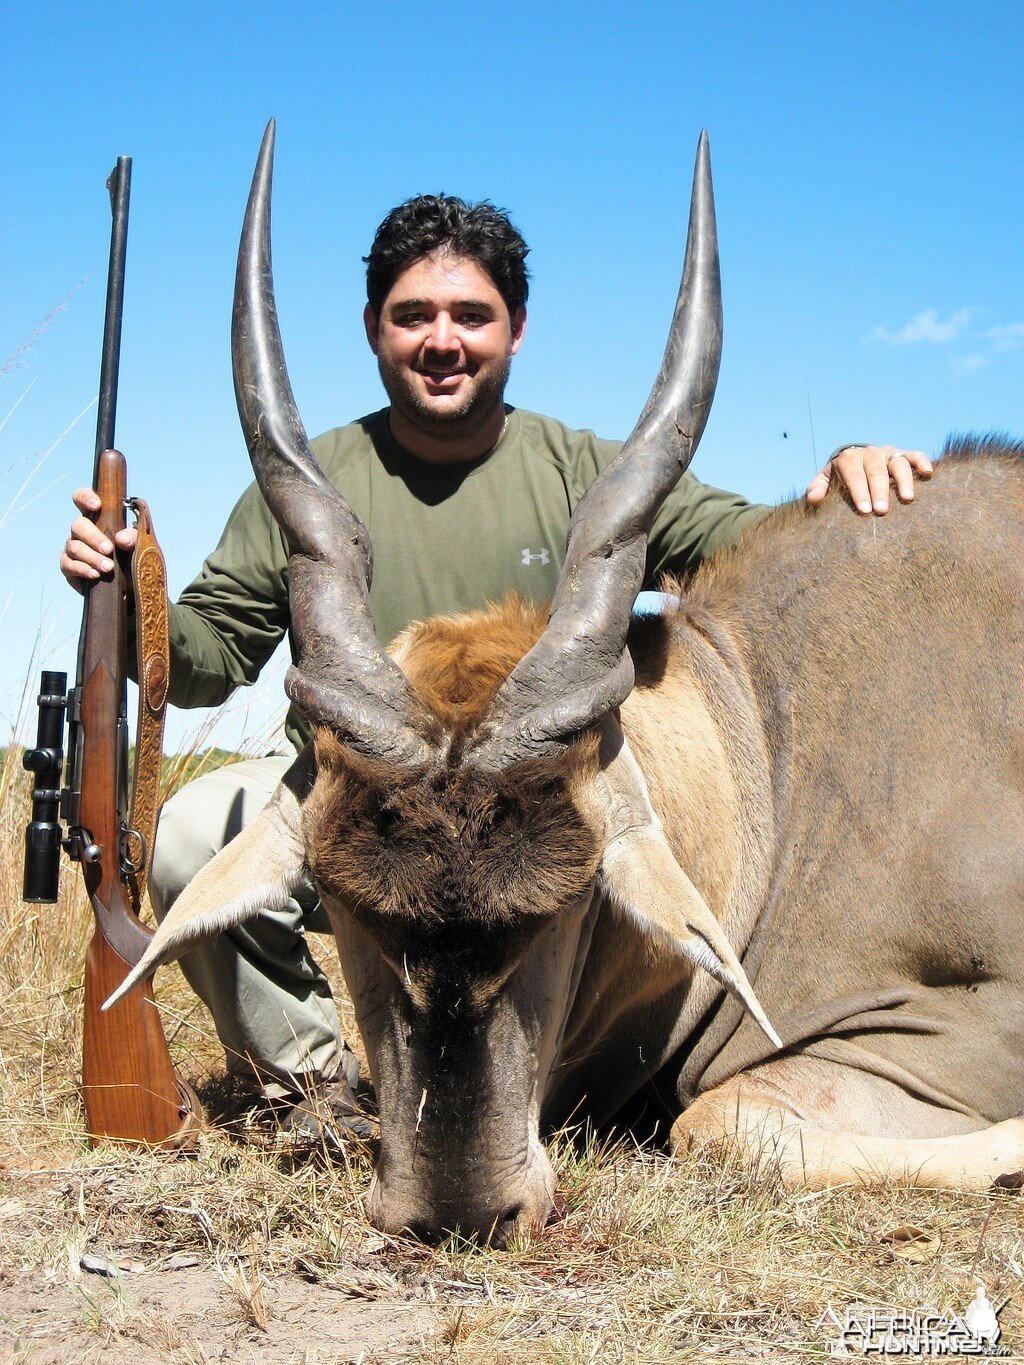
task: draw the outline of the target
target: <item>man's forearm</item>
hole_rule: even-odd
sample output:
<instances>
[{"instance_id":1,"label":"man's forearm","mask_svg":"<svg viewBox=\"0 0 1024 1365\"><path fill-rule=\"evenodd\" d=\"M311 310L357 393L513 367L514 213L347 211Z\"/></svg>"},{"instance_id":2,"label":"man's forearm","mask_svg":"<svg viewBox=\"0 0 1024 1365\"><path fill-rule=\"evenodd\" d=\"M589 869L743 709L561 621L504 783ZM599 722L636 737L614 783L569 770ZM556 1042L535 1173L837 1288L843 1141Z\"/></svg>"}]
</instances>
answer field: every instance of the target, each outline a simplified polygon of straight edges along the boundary
<instances>
[{"instance_id":1,"label":"man's forearm","mask_svg":"<svg viewBox=\"0 0 1024 1365\"><path fill-rule=\"evenodd\" d=\"M280 639L280 633L265 633L245 639L248 648L243 649L236 638L223 634L194 607L179 602L169 604L170 683L168 697L170 704L185 709L220 705L239 687L253 682ZM135 663L135 622L133 616L129 620L128 656L130 677L137 682Z\"/></svg>"}]
</instances>

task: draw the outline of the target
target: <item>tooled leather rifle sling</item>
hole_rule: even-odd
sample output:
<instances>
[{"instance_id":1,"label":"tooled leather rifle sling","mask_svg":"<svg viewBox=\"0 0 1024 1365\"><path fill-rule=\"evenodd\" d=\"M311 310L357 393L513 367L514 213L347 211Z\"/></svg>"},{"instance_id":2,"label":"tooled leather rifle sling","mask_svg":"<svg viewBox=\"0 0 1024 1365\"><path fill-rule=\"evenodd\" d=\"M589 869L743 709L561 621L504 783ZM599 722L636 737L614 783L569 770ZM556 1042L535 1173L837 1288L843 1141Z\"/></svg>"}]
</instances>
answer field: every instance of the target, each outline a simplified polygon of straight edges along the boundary
<instances>
[{"instance_id":1,"label":"tooled leather rifle sling","mask_svg":"<svg viewBox=\"0 0 1024 1365\"><path fill-rule=\"evenodd\" d=\"M131 561L131 576L135 607L137 672L139 692L134 763L126 840L128 869L126 881L136 908L140 907L148 881L158 818L164 725L169 682L169 636L165 562L153 529L149 506L142 498L134 497L127 500L137 519L138 540Z\"/></svg>"}]
</instances>

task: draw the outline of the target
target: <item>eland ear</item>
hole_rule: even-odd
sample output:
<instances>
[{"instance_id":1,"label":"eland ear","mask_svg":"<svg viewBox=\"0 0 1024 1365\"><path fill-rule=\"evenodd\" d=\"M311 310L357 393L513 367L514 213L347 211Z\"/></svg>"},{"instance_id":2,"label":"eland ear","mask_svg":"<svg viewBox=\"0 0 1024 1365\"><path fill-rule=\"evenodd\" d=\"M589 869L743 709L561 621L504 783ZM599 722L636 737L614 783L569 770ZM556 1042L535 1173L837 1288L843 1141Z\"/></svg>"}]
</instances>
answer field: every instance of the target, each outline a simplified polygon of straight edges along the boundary
<instances>
[{"instance_id":1,"label":"eland ear","mask_svg":"<svg viewBox=\"0 0 1024 1365\"><path fill-rule=\"evenodd\" d=\"M165 962L172 961L203 941L266 910L281 909L304 878L305 864L301 825L302 802L309 789L310 766L307 750L284 776L265 808L191 880L160 924L142 958L102 1007L107 1010Z\"/></svg>"},{"instance_id":2,"label":"eland ear","mask_svg":"<svg viewBox=\"0 0 1024 1365\"><path fill-rule=\"evenodd\" d=\"M613 906L629 915L645 933L659 937L668 946L708 973L746 1008L776 1048L785 1046L765 1015L744 970L708 904L677 862L651 802L643 772L632 753L617 717L607 717L602 742L602 770L598 777L599 796L606 814L607 839L598 880Z\"/></svg>"},{"instance_id":3,"label":"eland ear","mask_svg":"<svg viewBox=\"0 0 1024 1365\"><path fill-rule=\"evenodd\" d=\"M710 907L678 864L659 826L652 825L627 832L610 843L605 852L600 875L601 883L613 905L630 916L646 933L658 936L697 967L709 973L746 1008L772 1043L780 1049L784 1046L758 1000L742 966L728 942Z\"/></svg>"}]
</instances>

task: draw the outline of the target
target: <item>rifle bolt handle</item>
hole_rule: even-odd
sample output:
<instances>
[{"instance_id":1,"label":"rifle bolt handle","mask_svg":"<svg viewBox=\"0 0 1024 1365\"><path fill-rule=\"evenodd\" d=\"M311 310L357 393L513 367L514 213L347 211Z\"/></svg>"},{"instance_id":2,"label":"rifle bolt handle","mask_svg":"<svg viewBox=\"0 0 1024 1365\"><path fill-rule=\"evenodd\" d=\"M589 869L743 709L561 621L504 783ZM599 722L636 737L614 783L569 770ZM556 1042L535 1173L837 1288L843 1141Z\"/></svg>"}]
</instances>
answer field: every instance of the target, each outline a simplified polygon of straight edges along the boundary
<instances>
[{"instance_id":1,"label":"rifle bolt handle","mask_svg":"<svg viewBox=\"0 0 1024 1365\"><path fill-rule=\"evenodd\" d=\"M83 845L81 852L81 858L83 862L94 863L98 862L102 855L102 851L100 847L94 843L90 842Z\"/></svg>"}]
</instances>

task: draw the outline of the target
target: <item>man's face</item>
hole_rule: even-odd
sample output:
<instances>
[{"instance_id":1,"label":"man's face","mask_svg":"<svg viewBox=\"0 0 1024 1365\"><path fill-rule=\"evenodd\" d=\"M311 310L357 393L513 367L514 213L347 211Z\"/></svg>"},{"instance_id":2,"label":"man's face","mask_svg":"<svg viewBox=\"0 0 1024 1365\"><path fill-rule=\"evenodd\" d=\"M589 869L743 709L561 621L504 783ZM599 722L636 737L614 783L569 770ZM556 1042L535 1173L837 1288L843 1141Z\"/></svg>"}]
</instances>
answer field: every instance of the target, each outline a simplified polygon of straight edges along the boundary
<instances>
[{"instance_id":1,"label":"man's face","mask_svg":"<svg viewBox=\"0 0 1024 1365\"><path fill-rule=\"evenodd\" d=\"M458 443L472 440L497 422L496 440L504 419L503 396L512 356L517 352L525 333L525 308L520 308L513 319L488 273L474 260L440 251L413 263L399 275L383 302L377 317L367 305L364 316L368 340L378 360L381 378L392 405L402 422L433 440Z\"/></svg>"}]
</instances>

